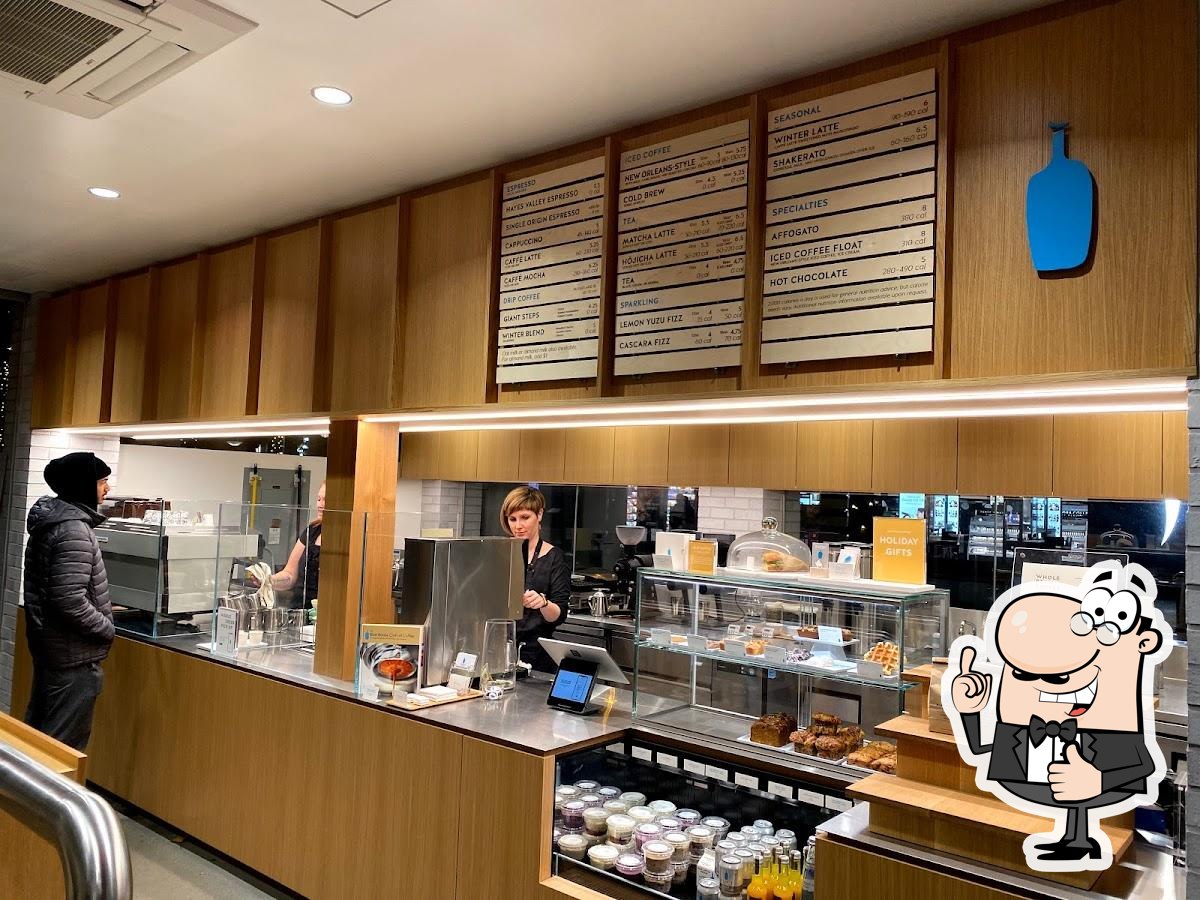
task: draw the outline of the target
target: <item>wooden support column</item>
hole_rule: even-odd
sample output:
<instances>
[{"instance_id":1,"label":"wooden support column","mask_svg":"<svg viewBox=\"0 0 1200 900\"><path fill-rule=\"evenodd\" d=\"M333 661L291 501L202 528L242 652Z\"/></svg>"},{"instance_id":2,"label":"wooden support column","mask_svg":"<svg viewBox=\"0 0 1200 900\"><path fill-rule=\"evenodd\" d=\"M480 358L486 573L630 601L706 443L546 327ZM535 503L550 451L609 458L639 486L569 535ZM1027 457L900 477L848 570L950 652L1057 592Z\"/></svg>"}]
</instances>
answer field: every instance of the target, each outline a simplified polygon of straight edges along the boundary
<instances>
[{"instance_id":1,"label":"wooden support column","mask_svg":"<svg viewBox=\"0 0 1200 900\"><path fill-rule=\"evenodd\" d=\"M398 458L398 425L349 421L331 422L327 453L326 510L323 523L317 633L314 671L318 674L349 681L353 676L357 646L361 596L365 621L392 622L393 614L390 591ZM372 520L365 540L367 515Z\"/></svg>"}]
</instances>

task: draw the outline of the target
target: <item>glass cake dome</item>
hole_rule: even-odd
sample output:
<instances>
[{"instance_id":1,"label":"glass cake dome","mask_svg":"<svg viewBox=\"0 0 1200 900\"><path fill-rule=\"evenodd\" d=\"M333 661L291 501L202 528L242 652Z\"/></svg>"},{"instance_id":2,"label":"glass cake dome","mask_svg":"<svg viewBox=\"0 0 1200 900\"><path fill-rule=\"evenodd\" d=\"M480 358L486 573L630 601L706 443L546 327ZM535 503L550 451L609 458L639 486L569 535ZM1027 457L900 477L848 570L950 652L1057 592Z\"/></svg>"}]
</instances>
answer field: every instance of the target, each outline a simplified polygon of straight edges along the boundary
<instances>
[{"instance_id":1,"label":"glass cake dome","mask_svg":"<svg viewBox=\"0 0 1200 900\"><path fill-rule=\"evenodd\" d=\"M762 530L748 533L738 538L730 545L727 569L751 572L799 573L809 571L812 559L810 549L804 542L778 530L777 520L773 517L767 517L762 520Z\"/></svg>"}]
</instances>

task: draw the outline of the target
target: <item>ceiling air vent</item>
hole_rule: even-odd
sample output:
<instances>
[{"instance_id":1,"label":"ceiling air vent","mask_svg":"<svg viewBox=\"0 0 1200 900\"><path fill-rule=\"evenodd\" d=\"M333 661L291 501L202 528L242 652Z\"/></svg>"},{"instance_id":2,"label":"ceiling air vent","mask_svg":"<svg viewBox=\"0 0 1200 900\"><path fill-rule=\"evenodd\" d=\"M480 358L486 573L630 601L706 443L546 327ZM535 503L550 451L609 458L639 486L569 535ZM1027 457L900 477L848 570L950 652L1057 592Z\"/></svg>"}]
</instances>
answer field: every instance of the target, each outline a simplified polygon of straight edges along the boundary
<instances>
[{"instance_id":1,"label":"ceiling air vent","mask_svg":"<svg viewBox=\"0 0 1200 900\"><path fill-rule=\"evenodd\" d=\"M254 28L255 24L203 0L162 0L158 4L124 2L120 0L0 0L0 90L19 92L30 100L92 118L99 117Z\"/></svg>"}]
</instances>

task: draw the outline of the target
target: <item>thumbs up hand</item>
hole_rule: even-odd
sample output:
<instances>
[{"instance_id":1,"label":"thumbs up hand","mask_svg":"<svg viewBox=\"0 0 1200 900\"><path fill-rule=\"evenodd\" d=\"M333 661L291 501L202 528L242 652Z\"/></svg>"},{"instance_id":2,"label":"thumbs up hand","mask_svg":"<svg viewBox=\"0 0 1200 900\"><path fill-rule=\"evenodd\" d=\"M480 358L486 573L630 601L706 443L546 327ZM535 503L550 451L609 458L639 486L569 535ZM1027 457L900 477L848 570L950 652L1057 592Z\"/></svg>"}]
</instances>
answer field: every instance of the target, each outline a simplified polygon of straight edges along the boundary
<instances>
[{"instance_id":1,"label":"thumbs up hand","mask_svg":"<svg viewBox=\"0 0 1200 900\"><path fill-rule=\"evenodd\" d=\"M1067 803L1081 802L1097 797L1102 791L1102 772L1083 759L1076 744L1072 743L1066 746L1065 757L1067 761L1052 763L1048 769L1050 787L1056 801Z\"/></svg>"},{"instance_id":2,"label":"thumbs up hand","mask_svg":"<svg viewBox=\"0 0 1200 900\"><path fill-rule=\"evenodd\" d=\"M959 673L952 679L951 700L956 711L961 715L978 714L985 708L990 698L992 679L991 675L975 671L974 666L976 655L976 648L969 645L962 648L959 663Z\"/></svg>"}]
</instances>

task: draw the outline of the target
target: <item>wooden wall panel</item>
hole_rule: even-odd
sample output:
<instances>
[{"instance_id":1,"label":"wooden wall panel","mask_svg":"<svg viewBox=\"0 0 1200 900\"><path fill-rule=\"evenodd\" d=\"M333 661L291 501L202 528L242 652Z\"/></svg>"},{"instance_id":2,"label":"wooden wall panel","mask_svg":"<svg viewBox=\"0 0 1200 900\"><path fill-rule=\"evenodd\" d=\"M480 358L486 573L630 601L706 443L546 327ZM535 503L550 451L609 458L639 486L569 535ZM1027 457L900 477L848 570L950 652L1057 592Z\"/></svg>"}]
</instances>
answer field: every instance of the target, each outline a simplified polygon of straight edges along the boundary
<instances>
[{"instance_id":1,"label":"wooden wall panel","mask_svg":"<svg viewBox=\"0 0 1200 900\"><path fill-rule=\"evenodd\" d=\"M331 408L335 411L387 408L390 404L393 373L394 338L397 312L397 261L399 218L395 202L334 220L331 225L329 288L329 371Z\"/></svg>"},{"instance_id":2,"label":"wooden wall panel","mask_svg":"<svg viewBox=\"0 0 1200 900\"><path fill-rule=\"evenodd\" d=\"M115 423L133 423L152 416L143 406L154 399L146 391L147 364L150 353L151 336L150 331L152 284L158 277L148 271L116 279L115 343L112 385L111 421Z\"/></svg>"},{"instance_id":3,"label":"wooden wall panel","mask_svg":"<svg viewBox=\"0 0 1200 900\"><path fill-rule=\"evenodd\" d=\"M1096 415L1066 415L1054 417L1054 496L1073 499L1154 498L1162 496L1163 415L1159 413L1123 413Z\"/></svg>"},{"instance_id":4,"label":"wooden wall panel","mask_svg":"<svg viewBox=\"0 0 1200 900\"><path fill-rule=\"evenodd\" d=\"M110 287L108 281L79 292L75 329L73 378L68 387L69 412L68 423L77 426L98 424L107 419L111 393L111 373L106 370L106 343L108 337Z\"/></svg>"},{"instance_id":5,"label":"wooden wall panel","mask_svg":"<svg viewBox=\"0 0 1200 900\"><path fill-rule=\"evenodd\" d=\"M1047 16L1035 26L986 28L959 48L955 62L953 305L950 374L957 378L1014 374L1168 368L1195 371L1196 257L1196 78L1180 74L1196 72L1196 5L1175 0L1123 0L1094 5L1068 16ZM1041 279L1032 268L1024 228L1025 182L1050 158L1048 121L1069 120L1068 155L1086 162L1097 182L1098 231L1094 261L1075 277Z\"/></svg>"},{"instance_id":6,"label":"wooden wall panel","mask_svg":"<svg viewBox=\"0 0 1200 900\"><path fill-rule=\"evenodd\" d=\"M263 243L264 258L263 285L263 325L259 380L258 413L266 415L314 412L314 368L317 362L318 294L320 263L320 245L319 224L315 224L266 239Z\"/></svg>"},{"instance_id":7,"label":"wooden wall panel","mask_svg":"<svg viewBox=\"0 0 1200 900\"><path fill-rule=\"evenodd\" d=\"M500 430L484 430L479 432L478 444L477 477L479 481L498 482L515 482L519 480L520 445L521 435L520 431Z\"/></svg>"},{"instance_id":8,"label":"wooden wall panel","mask_svg":"<svg viewBox=\"0 0 1200 900\"><path fill-rule=\"evenodd\" d=\"M873 422L857 420L835 422L803 422L797 424L796 472L794 482L801 491L872 491Z\"/></svg>"},{"instance_id":9,"label":"wooden wall panel","mask_svg":"<svg viewBox=\"0 0 1200 900\"><path fill-rule=\"evenodd\" d=\"M668 486L668 457L670 430L669 426L626 426L616 428L614 435L614 482L618 484L660 486Z\"/></svg>"},{"instance_id":10,"label":"wooden wall panel","mask_svg":"<svg viewBox=\"0 0 1200 900\"><path fill-rule=\"evenodd\" d=\"M438 449L438 433L405 433L400 435L400 458L399 467L400 477L406 479L435 479L439 477L437 473Z\"/></svg>"},{"instance_id":11,"label":"wooden wall panel","mask_svg":"<svg viewBox=\"0 0 1200 900\"><path fill-rule=\"evenodd\" d=\"M254 266L254 242L248 242L208 255L206 261L207 269L201 301L200 330L197 336L196 374L200 381L199 405L196 414L202 418L228 418L246 415L252 323Z\"/></svg>"},{"instance_id":12,"label":"wooden wall panel","mask_svg":"<svg viewBox=\"0 0 1200 900\"><path fill-rule=\"evenodd\" d=\"M958 422L958 493L969 495L988 495L1047 496L1051 494L1053 481L1053 420L1050 416L983 419L965 417Z\"/></svg>"},{"instance_id":13,"label":"wooden wall panel","mask_svg":"<svg viewBox=\"0 0 1200 900\"><path fill-rule=\"evenodd\" d=\"M879 492L955 493L957 485L957 420L875 420L873 427L872 456L872 491Z\"/></svg>"},{"instance_id":14,"label":"wooden wall panel","mask_svg":"<svg viewBox=\"0 0 1200 900\"><path fill-rule=\"evenodd\" d=\"M728 483L729 467L730 427L726 425L700 426L670 426L667 459L667 484L680 486L723 485Z\"/></svg>"},{"instance_id":15,"label":"wooden wall panel","mask_svg":"<svg viewBox=\"0 0 1200 900\"><path fill-rule=\"evenodd\" d=\"M565 447L564 480L569 483L606 485L614 483L615 428L610 427L594 428L573 428L564 430Z\"/></svg>"},{"instance_id":16,"label":"wooden wall panel","mask_svg":"<svg viewBox=\"0 0 1200 900\"><path fill-rule=\"evenodd\" d=\"M777 490L789 490L797 487L797 427L795 423L783 424L730 425L729 471L727 483L732 485L769 488Z\"/></svg>"},{"instance_id":17,"label":"wooden wall panel","mask_svg":"<svg viewBox=\"0 0 1200 900\"><path fill-rule=\"evenodd\" d=\"M159 284L151 312L152 328L152 379L154 386L151 417L159 420L188 419L192 413L192 394L194 367L194 339L197 329L198 302L201 276L201 260L192 258L162 267L158 272Z\"/></svg>"},{"instance_id":18,"label":"wooden wall panel","mask_svg":"<svg viewBox=\"0 0 1200 900\"><path fill-rule=\"evenodd\" d=\"M72 409L70 396L74 386L74 347L77 322L78 295L74 292L42 299L39 303L38 312L31 421L34 428L60 426L68 423Z\"/></svg>"},{"instance_id":19,"label":"wooden wall panel","mask_svg":"<svg viewBox=\"0 0 1200 900\"><path fill-rule=\"evenodd\" d=\"M400 436L400 474L403 479L438 479L462 481L473 481L477 479L477 468L479 453L479 431L461 431L437 433L407 433Z\"/></svg>"},{"instance_id":20,"label":"wooden wall panel","mask_svg":"<svg viewBox=\"0 0 1200 900\"><path fill-rule=\"evenodd\" d=\"M518 471L519 480L537 482L563 482L565 478L565 466L566 438L563 430L549 429L532 429L521 431Z\"/></svg>"},{"instance_id":21,"label":"wooden wall panel","mask_svg":"<svg viewBox=\"0 0 1200 900\"><path fill-rule=\"evenodd\" d=\"M453 187L416 196L410 201L407 277L403 314L405 318L401 405L407 407L468 405L485 402L488 379L488 307L490 300L492 183L490 177L481 177Z\"/></svg>"},{"instance_id":22,"label":"wooden wall panel","mask_svg":"<svg viewBox=\"0 0 1200 900\"><path fill-rule=\"evenodd\" d=\"M1162 415L1162 426L1163 496L1186 501L1189 496L1189 437L1186 412L1169 412Z\"/></svg>"}]
</instances>

